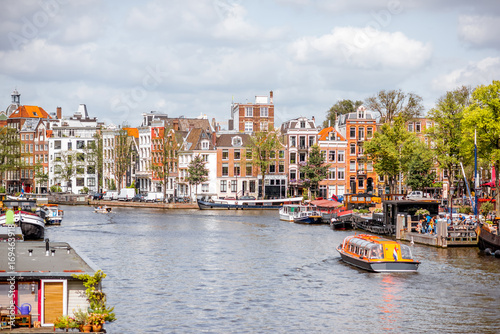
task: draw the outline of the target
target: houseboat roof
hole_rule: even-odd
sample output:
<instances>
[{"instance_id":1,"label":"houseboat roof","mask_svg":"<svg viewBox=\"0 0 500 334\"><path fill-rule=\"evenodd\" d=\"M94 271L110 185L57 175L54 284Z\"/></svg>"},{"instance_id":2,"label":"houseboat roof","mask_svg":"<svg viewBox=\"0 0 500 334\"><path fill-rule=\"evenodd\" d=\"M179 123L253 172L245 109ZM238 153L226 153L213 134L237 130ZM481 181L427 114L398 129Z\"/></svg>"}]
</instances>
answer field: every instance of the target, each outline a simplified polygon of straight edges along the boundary
<instances>
[{"instance_id":1,"label":"houseboat roof","mask_svg":"<svg viewBox=\"0 0 500 334\"><path fill-rule=\"evenodd\" d=\"M89 260L82 257L67 242L48 242L49 249L47 257L46 252L46 242L42 241L25 241L15 243L15 257L10 257L9 253L12 249L8 242L0 242L0 280L4 280L12 276L16 276L16 280L27 280L37 278L70 278L74 274L82 274L86 273L92 275L99 269ZM32 254L30 256L30 249Z\"/></svg>"}]
</instances>

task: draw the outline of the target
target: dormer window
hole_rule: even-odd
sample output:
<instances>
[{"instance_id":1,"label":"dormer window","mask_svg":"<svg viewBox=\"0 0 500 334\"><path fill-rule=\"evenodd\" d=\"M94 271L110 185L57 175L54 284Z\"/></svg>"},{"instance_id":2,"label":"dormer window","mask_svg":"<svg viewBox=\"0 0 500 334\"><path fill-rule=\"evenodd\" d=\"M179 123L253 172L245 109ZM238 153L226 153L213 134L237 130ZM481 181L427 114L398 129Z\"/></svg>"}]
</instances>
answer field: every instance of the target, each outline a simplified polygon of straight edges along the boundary
<instances>
[{"instance_id":1,"label":"dormer window","mask_svg":"<svg viewBox=\"0 0 500 334\"><path fill-rule=\"evenodd\" d=\"M209 142L208 140L204 140L201 142L201 146L202 150L208 150L209 148Z\"/></svg>"},{"instance_id":2,"label":"dormer window","mask_svg":"<svg viewBox=\"0 0 500 334\"><path fill-rule=\"evenodd\" d=\"M304 121L300 121L300 128L306 128L306 122Z\"/></svg>"},{"instance_id":3,"label":"dormer window","mask_svg":"<svg viewBox=\"0 0 500 334\"><path fill-rule=\"evenodd\" d=\"M242 146L242 141L241 137L237 136L236 136L232 138L232 146Z\"/></svg>"}]
</instances>

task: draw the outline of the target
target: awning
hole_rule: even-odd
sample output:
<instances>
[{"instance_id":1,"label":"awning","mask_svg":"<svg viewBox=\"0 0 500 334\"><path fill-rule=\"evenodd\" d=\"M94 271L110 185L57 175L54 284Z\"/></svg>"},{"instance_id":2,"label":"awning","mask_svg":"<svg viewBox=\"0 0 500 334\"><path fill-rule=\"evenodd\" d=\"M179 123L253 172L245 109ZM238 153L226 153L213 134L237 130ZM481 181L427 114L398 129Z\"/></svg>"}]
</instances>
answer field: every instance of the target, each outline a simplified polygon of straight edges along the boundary
<instances>
[{"instance_id":1,"label":"awning","mask_svg":"<svg viewBox=\"0 0 500 334\"><path fill-rule=\"evenodd\" d=\"M329 200L314 200L310 202L313 206L314 205L318 207L329 208L334 208L342 206L344 204L335 201Z\"/></svg>"},{"instance_id":2,"label":"awning","mask_svg":"<svg viewBox=\"0 0 500 334\"><path fill-rule=\"evenodd\" d=\"M490 182L479 185L482 187L495 187L495 181L492 181Z\"/></svg>"}]
</instances>

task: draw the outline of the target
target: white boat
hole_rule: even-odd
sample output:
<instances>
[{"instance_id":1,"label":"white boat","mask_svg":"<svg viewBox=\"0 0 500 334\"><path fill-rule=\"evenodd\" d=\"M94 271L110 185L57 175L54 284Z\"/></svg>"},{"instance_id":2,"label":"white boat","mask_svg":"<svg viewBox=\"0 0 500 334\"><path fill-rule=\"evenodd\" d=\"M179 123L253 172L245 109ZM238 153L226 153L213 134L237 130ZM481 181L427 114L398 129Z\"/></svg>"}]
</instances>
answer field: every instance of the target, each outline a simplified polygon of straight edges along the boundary
<instances>
[{"instance_id":1,"label":"white boat","mask_svg":"<svg viewBox=\"0 0 500 334\"><path fill-rule=\"evenodd\" d=\"M95 213L112 213L112 208L110 207L104 206L102 207L95 207L94 210Z\"/></svg>"},{"instance_id":2,"label":"white boat","mask_svg":"<svg viewBox=\"0 0 500 334\"><path fill-rule=\"evenodd\" d=\"M19 199L12 200L8 199L8 200L3 201L3 213L0 217L0 226L7 226L8 220L13 220L14 225L20 227L24 240L35 240L44 238L45 220L36 213L37 209L35 200Z\"/></svg>"},{"instance_id":3,"label":"white boat","mask_svg":"<svg viewBox=\"0 0 500 334\"><path fill-rule=\"evenodd\" d=\"M40 210L41 215L45 220L47 225L61 225L63 217L64 211L58 208L60 207L56 204L45 204Z\"/></svg>"},{"instance_id":4,"label":"white boat","mask_svg":"<svg viewBox=\"0 0 500 334\"><path fill-rule=\"evenodd\" d=\"M197 201L198 205L201 210L210 209L242 209L279 209L284 205L296 203L297 204L301 203L303 198L301 197L296 197L294 198L272 199L265 200L259 199L247 199L243 198L237 199L222 199L200 200Z\"/></svg>"},{"instance_id":5,"label":"white boat","mask_svg":"<svg viewBox=\"0 0 500 334\"><path fill-rule=\"evenodd\" d=\"M312 221L315 223L319 223L316 218L318 216L321 223L321 214L315 206L295 204L290 204L288 205L284 205L280 208L279 212L280 220L288 221L293 222L298 222L311 223ZM308 219L311 215L315 219Z\"/></svg>"}]
</instances>

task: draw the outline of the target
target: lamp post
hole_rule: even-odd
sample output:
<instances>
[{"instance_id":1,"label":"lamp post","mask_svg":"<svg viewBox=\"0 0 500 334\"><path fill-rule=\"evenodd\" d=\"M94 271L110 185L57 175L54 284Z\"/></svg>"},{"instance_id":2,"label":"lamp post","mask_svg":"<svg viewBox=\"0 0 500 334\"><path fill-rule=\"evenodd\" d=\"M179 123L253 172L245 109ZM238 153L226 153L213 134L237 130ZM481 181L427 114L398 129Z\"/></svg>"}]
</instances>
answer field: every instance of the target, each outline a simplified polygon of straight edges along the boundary
<instances>
[{"instance_id":1,"label":"lamp post","mask_svg":"<svg viewBox=\"0 0 500 334\"><path fill-rule=\"evenodd\" d=\"M449 202L450 206L450 213L452 221L453 221L453 197L455 189L454 185L453 187L452 185L450 188L450 204Z\"/></svg>"}]
</instances>

